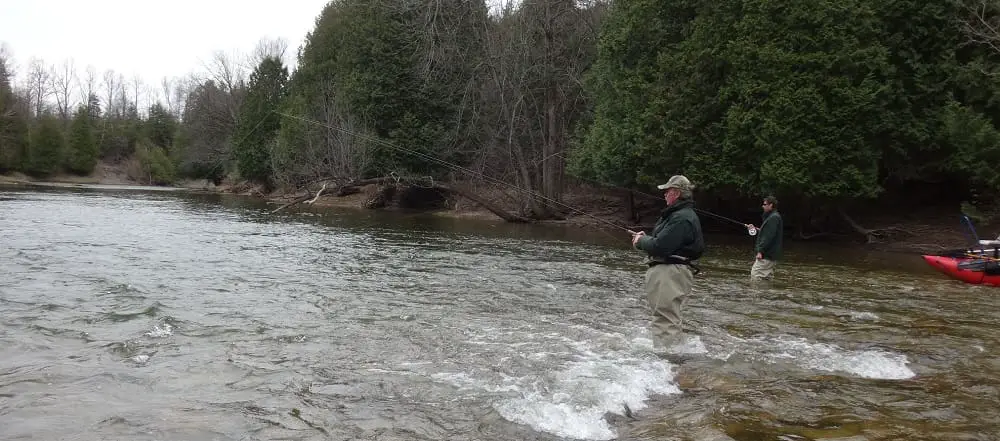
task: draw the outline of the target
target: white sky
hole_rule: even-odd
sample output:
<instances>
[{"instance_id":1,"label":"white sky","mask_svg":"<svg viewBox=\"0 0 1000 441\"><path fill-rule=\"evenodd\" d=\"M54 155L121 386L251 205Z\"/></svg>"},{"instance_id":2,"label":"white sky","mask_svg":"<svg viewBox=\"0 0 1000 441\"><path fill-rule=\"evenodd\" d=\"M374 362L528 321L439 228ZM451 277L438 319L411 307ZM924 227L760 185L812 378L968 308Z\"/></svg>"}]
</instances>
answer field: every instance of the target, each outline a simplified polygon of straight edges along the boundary
<instances>
[{"instance_id":1,"label":"white sky","mask_svg":"<svg viewBox=\"0 0 1000 441\"><path fill-rule=\"evenodd\" d=\"M285 59L293 63L295 52L303 43L306 33L311 31L327 0L242 1L236 0L179 0L154 2L146 0L0 0L0 44L4 44L13 56L17 78L21 79L31 58L38 57L47 65L60 64L67 59L72 59L78 72L83 72L87 65L94 65L99 75L108 69L124 74L127 79L138 73L147 84L158 84L163 77L181 77L193 72L201 72L217 50L250 54L261 39L283 38L289 44Z\"/></svg>"}]
</instances>

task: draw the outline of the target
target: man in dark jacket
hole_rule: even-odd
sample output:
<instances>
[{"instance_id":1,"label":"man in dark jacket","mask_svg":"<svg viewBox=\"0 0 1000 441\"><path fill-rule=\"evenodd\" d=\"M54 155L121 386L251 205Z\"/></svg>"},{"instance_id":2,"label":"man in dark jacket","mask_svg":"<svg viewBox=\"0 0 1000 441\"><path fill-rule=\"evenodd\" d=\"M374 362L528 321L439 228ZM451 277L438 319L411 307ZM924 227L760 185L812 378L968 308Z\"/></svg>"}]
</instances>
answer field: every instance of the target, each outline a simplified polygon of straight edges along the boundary
<instances>
[{"instance_id":1,"label":"man in dark jacket","mask_svg":"<svg viewBox=\"0 0 1000 441\"><path fill-rule=\"evenodd\" d=\"M782 244L783 220L777 210L778 200L773 196L767 196L762 203L762 223L756 238L755 249L755 259L750 276L752 281L772 280L774 269L781 258ZM756 228L752 224L748 224L747 228Z\"/></svg>"},{"instance_id":2,"label":"man in dark jacket","mask_svg":"<svg viewBox=\"0 0 1000 441\"><path fill-rule=\"evenodd\" d=\"M694 210L692 191L694 187L688 179L681 175L674 175L666 183L658 186L663 192L667 204L650 235L640 231L633 234L632 243L635 248L648 254L648 268L645 275L645 287L648 302L653 314L652 331L655 345L659 347L671 346L682 333L682 307L692 291L694 274L693 269L694 262L701 257L704 251L704 242L700 221Z\"/></svg>"}]
</instances>

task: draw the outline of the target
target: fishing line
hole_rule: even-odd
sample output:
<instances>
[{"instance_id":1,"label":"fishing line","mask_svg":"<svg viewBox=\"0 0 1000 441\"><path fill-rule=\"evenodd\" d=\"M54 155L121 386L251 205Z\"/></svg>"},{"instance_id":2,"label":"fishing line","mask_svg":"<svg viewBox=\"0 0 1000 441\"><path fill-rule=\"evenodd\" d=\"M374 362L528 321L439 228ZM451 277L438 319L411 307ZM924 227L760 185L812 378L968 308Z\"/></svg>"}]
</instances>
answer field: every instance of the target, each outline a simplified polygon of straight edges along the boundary
<instances>
[{"instance_id":1,"label":"fishing line","mask_svg":"<svg viewBox=\"0 0 1000 441\"><path fill-rule=\"evenodd\" d=\"M663 200L663 198L621 186L611 185L607 185L594 181L582 178L576 178L578 179L602 186L624 190L628 191L634 194L638 194L642 196L658 200ZM693 208L696 212L714 217L740 226L741 227L746 228L746 223L701 209L697 208ZM757 235L757 228L748 229L748 233L752 236Z\"/></svg>"},{"instance_id":2,"label":"fishing line","mask_svg":"<svg viewBox=\"0 0 1000 441\"><path fill-rule=\"evenodd\" d=\"M417 151L396 145L383 139L331 125L312 119L277 111L274 112L280 115L313 124L383 145L444 166L457 171L461 171L498 185L508 186L518 191L535 197L539 199L562 207L611 227L634 234L635 232L624 226L592 215L569 205L531 190L525 189L515 184L508 183L454 163Z\"/></svg>"},{"instance_id":3,"label":"fishing line","mask_svg":"<svg viewBox=\"0 0 1000 441\"><path fill-rule=\"evenodd\" d=\"M237 145L241 143L247 139L256 132L259 127L265 122L269 115L265 114L254 126L252 129L241 138L238 143L234 143L233 145ZM214 165L210 168L207 174L209 175L214 172L229 158L223 157L215 161Z\"/></svg>"},{"instance_id":4,"label":"fishing line","mask_svg":"<svg viewBox=\"0 0 1000 441\"><path fill-rule=\"evenodd\" d=\"M695 208L697 209L694 209L700 213L708 215L723 220L736 224L742 227L746 227L746 223L735 220L727 217L703 210Z\"/></svg>"}]
</instances>

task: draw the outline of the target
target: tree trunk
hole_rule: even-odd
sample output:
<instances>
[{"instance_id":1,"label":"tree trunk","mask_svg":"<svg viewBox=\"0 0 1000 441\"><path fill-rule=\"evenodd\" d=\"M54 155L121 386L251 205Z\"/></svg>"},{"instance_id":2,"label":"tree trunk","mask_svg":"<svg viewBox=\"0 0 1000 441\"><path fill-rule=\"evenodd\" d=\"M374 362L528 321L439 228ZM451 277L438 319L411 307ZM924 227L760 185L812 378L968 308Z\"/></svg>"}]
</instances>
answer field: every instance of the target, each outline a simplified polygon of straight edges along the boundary
<instances>
[{"instance_id":1,"label":"tree trunk","mask_svg":"<svg viewBox=\"0 0 1000 441\"><path fill-rule=\"evenodd\" d=\"M632 223L638 222L638 218L635 206L635 196L633 190L627 190L625 196L625 204L627 220Z\"/></svg>"},{"instance_id":2,"label":"tree trunk","mask_svg":"<svg viewBox=\"0 0 1000 441\"><path fill-rule=\"evenodd\" d=\"M528 211L537 218L543 218L546 214L546 207L542 205L532 178L528 156L524 152L524 147L519 145L511 147L515 154L515 159L517 163L517 175L519 183L518 187L521 199L526 203Z\"/></svg>"}]
</instances>

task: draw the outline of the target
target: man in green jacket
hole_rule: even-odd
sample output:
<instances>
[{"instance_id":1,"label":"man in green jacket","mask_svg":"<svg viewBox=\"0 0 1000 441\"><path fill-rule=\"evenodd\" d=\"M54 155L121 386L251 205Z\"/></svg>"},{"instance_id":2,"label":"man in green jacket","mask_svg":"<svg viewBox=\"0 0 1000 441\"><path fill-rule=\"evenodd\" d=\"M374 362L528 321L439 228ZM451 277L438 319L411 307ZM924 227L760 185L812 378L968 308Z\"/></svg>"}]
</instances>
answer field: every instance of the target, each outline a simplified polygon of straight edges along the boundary
<instances>
[{"instance_id":1,"label":"man in green jacket","mask_svg":"<svg viewBox=\"0 0 1000 441\"><path fill-rule=\"evenodd\" d=\"M645 274L645 288L648 302L653 314L652 332L655 346L662 348L672 346L682 336L682 307L692 291L694 273L697 269L694 263L704 253L704 242L700 221L694 210L692 191L694 187L688 179L680 174L670 177L667 183L657 186L662 190L667 204L651 233L647 236L643 231L633 233L632 243L635 248L648 254L648 268Z\"/></svg>"},{"instance_id":2,"label":"man in green jacket","mask_svg":"<svg viewBox=\"0 0 1000 441\"><path fill-rule=\"evenodd\" d=\"M750 276L752 281L772 280L774 269L781 257L782 245L783 219L777 210L778 202L774 196L767 196L762 203L762 223L756 238L755 251L755 259ZM751 224L747 224L748 229L756 228Z\"/></svg>"}]
</instances>

